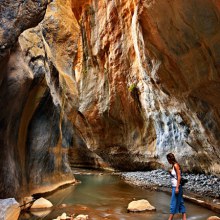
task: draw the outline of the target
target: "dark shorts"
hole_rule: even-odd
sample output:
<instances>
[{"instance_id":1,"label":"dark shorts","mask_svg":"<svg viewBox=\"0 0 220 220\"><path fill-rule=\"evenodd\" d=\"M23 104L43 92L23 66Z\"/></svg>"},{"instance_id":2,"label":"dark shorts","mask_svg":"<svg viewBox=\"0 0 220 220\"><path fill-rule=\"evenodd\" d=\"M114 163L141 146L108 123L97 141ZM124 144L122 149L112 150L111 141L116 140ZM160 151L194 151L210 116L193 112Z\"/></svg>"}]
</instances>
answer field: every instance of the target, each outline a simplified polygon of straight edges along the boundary
<instances>
[{"instance_id":1,"label":"dark shorts","mask_svg":"<svg viewBox=\"0 0 220 220\"><path fill-rule=\"evenodd\" d=\"M172 187L172 193L170 205L170 214L183 213L187 212L186 211L184 204L183 197L183 193L182 186L179 186L179 192L177 195L175 192L175 187Z\"/></svg>"}]
</instances>

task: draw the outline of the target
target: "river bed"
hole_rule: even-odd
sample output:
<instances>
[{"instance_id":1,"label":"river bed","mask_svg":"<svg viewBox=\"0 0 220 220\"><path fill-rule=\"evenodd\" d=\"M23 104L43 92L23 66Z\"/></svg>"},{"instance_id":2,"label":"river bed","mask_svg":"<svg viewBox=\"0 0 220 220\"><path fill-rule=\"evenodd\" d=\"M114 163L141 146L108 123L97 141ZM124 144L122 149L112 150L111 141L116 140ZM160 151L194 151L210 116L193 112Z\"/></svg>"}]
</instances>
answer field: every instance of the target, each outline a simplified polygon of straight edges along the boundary
<instances>
[{"instance_id":1,"label":"river bed","mask_svg":"<svg viewBox=\"0 0 220 220\"><path fill-rule=\"evenodd\" d=\"M63 188L46 197L45 198L52 202L54 206L51 212L34 212L36 213L27 212L20 216L19 220L24 220L28 219L33 220L43 219L48 220L54 219L65 212L69 215L73 214L76 215L81 214L88 215L89 219L96 220L104 219L119 220L164 220L168 219L169 213L169 209L170 195L164 192L153 191L133 186L125 182L117 175L106 172L78 170L74 174L76 179L80 181L80 183ZM185 201L185 205L187 210L187 220L205 220L210 216L217 215L218 217L219 214L202 207L189 202ZM147 199L152 205L156 207L156 212L131 213L127 212L128 203L134 200L138 200L140 199ZM181 219L178 215L175 219Z\"/></svg>"}]
</instances>

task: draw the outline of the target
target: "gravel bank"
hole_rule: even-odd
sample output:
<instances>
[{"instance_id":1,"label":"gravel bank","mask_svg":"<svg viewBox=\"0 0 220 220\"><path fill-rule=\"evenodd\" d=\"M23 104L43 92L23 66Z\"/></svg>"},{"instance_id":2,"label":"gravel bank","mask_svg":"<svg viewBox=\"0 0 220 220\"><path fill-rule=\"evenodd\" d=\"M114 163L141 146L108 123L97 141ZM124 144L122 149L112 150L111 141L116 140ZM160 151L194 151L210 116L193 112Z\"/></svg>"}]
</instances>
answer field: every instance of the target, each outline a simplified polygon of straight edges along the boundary
<instances>
[{"instance_id":1,"label":"gravel bank","mask_svg":"<svg viewBox=\"0 0 220 220\"><path fill-rule=\"evenodd\" d=\"M182 176L187 179L188 179L188 183L185 184L184 188L185 190L196 194L197 195L204 197L208 197L213 199L213 201L220 202L220 178L214 175L195 174L191 174L185 173ZM138 186L145 187L171 187L170 181L170 177L169 173L161 169L158 169L160 170L133 172L122 172L121 175L122 177L125 181Z\"/></svg>"}]
</instances>

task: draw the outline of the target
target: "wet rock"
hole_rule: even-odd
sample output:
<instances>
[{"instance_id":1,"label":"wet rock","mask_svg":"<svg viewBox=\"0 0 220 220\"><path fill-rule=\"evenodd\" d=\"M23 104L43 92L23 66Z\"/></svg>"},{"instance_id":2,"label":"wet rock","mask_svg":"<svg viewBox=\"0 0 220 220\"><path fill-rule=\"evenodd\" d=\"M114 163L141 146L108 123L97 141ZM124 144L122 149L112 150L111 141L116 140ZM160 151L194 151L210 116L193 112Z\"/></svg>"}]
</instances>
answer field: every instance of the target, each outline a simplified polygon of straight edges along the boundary
<instances>
[{"instance_id":1,"label":"wet rock","mask_svg":"<svg viewBox=\"0 0 220 220\"><path fill-rule=\"evenodd\" d=\"M24 197L22 202L21 203L21 209L25 209L29 208L32 204L33 200L33 197L31 196L29 197Z\"/></svg>"},{"instance_id":2,"label":"wet rock","mask_svg":"<svg viewBox=\"0 0 220 220\"><path fill-rule=\"evenodd\" d=\"M33 204L31 207L31 209L36 209L47 208L51 208L53 205L51 202L41 197L42 198L37 199Z\"/></svg>"},{"instance_id":3,"label":"wet rock","mask_svg":"<svg viewBox=\"0 0 220 220\"><path fill-rule=\"evenodd\" d=\"M207 219L208 220L220 220L220 218L216 216L212 216Z\"/></svg>"},{"instance_id":4,"label":"wet rock","mask_svg":"<svg viewBox=\"0 0 220 220\"><path fill-rule=\"evenodd\" d=\"M154 211L156 210L154 206L153 206L146 200L142 199L142 200L133 201L128 204L128 206L127 210L131 212L135 212L148 211Z\"/></svg>"},{"instance_id":5,"label":"wet rock","mask_svg":"<svg viewBox=\"0 0 220 220\"><path fill-rule=\"evenodd\" d=\"M220 206L220 200L219 199L215 199L214 198L213 203L219 204Z\"/></svg>"},{"instance_id":6,"label":"wet rock","mask_svg":"<svg viewBox=\"0 0 220 220\"><path fill-rule=\"evenodd\" d=\"M192 174L184 173L183 176L186 179L188 179L188 182L184 185L184 189L203 196L212 197L216 199L218 199L220 195L219 196L220 188L220 178L209 175ZM131 183L135 185L146 187L152 187L156 186L165 187L170 187L171 185L169 173L164 170L159 169L161 170L157 170L142 172L124 172L121 174L122 178ZM208 183L215 179L215 181L211 184Z\"/></svg>"},{"instance_id":7,"label":"wet rock","mask_svg":"<svg viewBox=\"0 0 220 220\"><path fill-rule=\"evenodd\" d=\"M3 220L17 220L19 216L20 212L20 210L19 203L13 198L10 198L6 199L0 199L0 219Z\"/></svg>"},{"instance_id":8,"label":"wet rock","mask_svg":"<svg viewBox=\"0 0 220 220\"><path fill-rule=\"evenodd\" d=\"M51 214L49 213L53 210L49 209L43 209L45 210L39 209L33 209L31 210L31 214L33 214L33 215L38 217L43 218L49 214Z\"/></svg>"},{"instance_id":9,"label":"wet rock","mask_svg":"<svg viewBox=\"0 0 220 220\"><path fill-rule=\"evenodd\" d=\"M61 220L66 220L67 218L67 214L65 213L63 213L60 217Z\"/></svg>"},{"instance_id":10,"label":"wet rock","mask_svg":"<svg viewBox=\"0 0 220 220\"><path fill-rule=\"evenodd\" d=\"M74 219L70 216L66 216L68 215L66 213L62 213L62 215L57 217L58 218L52 220L72 220Z\"/></svg>"},{"instance_id":11,"label":"wet rock","mask_svg":"<svg viewBox=\"0 0 220 220\"><path fill-rule=\"evenodd\" d=\"M74 217L74 220L88 220L89 219L88 215L83 215L82 214L78 215L75 219Z\"/></svg>"}]
</instances>

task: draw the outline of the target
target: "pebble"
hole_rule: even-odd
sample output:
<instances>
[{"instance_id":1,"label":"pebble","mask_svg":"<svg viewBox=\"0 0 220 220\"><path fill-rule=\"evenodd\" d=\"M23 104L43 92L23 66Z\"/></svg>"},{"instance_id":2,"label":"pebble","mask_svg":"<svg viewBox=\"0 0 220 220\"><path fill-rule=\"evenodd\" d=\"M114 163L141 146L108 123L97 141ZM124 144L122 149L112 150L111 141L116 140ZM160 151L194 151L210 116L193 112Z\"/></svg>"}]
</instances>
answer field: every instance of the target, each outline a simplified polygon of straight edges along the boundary
<instances>
[{"instance_id":1,"label":"pebble","mask_svg":"<svg viewBox=\"0 0 220 220\"><path fill-rule=\"evenodd\" d=\"M187 179L188 179L188 183L185 184L184 189L198 194L203 196L206 195L207 197L211 197L216 199L220 199L220 178L214 175L197 174L193 174L185 173L182 176ZM126 181L131 183L135 185L146 187L153 187L157 186L164 187L171 187L170 175L167 171L160 169L159 170L147 171L125 172L121 172L121 177Z\"/></svg>"}]
</instances>

